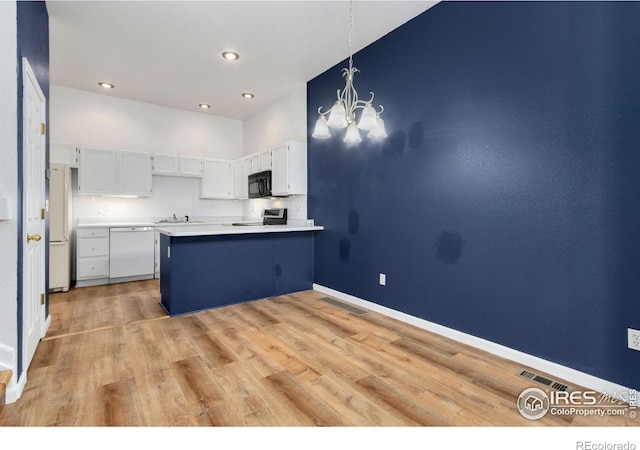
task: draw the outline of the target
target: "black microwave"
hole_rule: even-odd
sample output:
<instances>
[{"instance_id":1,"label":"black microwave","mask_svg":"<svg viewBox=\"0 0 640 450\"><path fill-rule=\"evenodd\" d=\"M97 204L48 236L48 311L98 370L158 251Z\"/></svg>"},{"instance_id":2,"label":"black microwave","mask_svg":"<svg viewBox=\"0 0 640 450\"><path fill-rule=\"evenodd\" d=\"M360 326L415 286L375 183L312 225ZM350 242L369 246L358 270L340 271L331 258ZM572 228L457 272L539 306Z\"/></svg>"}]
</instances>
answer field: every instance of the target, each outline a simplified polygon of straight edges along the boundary
<instances>
[{"instance_id":1,"label":"black microwave","mask_svg":"<svg viewBox=\"0 0 640 450\"><path fill-rule=\"evenodd\" d=\"M272 171L264 171L249 175L248 180L248 198L255 198L272 197Z\"/></svg>"}]
</instances>

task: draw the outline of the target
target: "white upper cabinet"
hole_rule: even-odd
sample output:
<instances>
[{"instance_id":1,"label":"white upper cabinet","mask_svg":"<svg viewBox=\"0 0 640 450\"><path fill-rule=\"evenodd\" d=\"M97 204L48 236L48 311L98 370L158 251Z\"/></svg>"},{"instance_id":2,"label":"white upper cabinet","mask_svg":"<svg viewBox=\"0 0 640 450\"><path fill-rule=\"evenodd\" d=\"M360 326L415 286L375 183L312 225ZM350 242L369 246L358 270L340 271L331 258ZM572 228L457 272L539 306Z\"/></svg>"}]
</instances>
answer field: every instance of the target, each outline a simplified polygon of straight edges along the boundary
<instances>
[{"instance_id":1,"label":"white upper cabinet","mask_svg":"<svg viewBox=\"0 0 640 450\"><path fill-rule=\"evenodd\" d=\"M285 144L276 148L272 149L272 193L274 196L307 195L307 147L305 142L290 141Z\"/></svg>"},{"instance_id":2,"label":"white upper cabinet","mask_svg":"<svg viewBox=\"0 0 640 450\"><path fill-rule=\"evenodd\" d=\"M202 177L202 159L197 157L192 157L172 155L154 154L153 174L156 175L190 177Z\"/></svg>"},{"instance_id":3,"label":"white upper cabinet","mask_svg":"<svg viewBox=\"0 0 640 450\"><path fill-rule=\"evenodd\" d=\"M150 196L152 181L152 164L150 154L146 153L87 147L80 147L79 152L79 161L78 165L79 189L80 194L89 195L119 195Z\"/></svg>"},{"instance_id":4,"label":"white upper cabinet","mask_svg":"<svg viewBox=\"0 0 640 450\"><path fill-rule=\"evenodd\" d=\"M273 170L272 169L272 150L268 150L263 152L260 154L261 167L261 171Z\"/></svg>"},{"instance_id":5,"label":"white upper cabinet","mask_svg":"<svg viewBox=\"0 0 640 450\"><path fill-rule=\"evenodd\" d=\"M248 199L248 176L250 172L251 164L251 158L244 158L234 161L234 197L237 199Z\"/></svg>"},{"instance_id":6,"label":"white upper cabinet","mask_svg":"<svg viewBox=\"0 0 640 450\"><path fill-rule=\"evenodd\" d=\"M211 159L203 159L202 186L202 190L201 197L213 199L230 199L234 198L234 165L232 161Z\"/></svg>"},{"instance_id":7,"label":"white upper cabinet","mask_svg":"<svg viewBox=\"0 0 640 450\"><path fill-rule=\"evenodd\" d=\"M78 177L78 185L80 194L91 195L115 195L118 189L117 182L117 150L86 147L80 147L79 152Z\"/></svg>"},{"instance_id":8,"label":"white upper cabinet","mask_svg":"<svg viewBox=\"0 0 640 450\"><path fill-rule=\"evenodd\" d=\"M251 173L257 173L269 170L272 170L272 150L268 150L261 152L255 153L249 156L251 164Z\"/></svg>"},{"instance_id":9,"label":"white upper cabinet","mask_svg":"<svg viewBox=\"0 0 640 450\"><path fill-rule=\"evenodd\" d=\"M154 154L153 159L153 175L178 176L178 156L172 155Z\"/></svg>"},{"instance_id":10,"label":"white upper cabinet","mask_svg":"<svg viewBox=\"0 0 640 450\"><path fill-rule=\"evenodd\" d=\"M74 168L78 168L78 158L77 145L72 143L51 142L50 147L50 163L56 163L63 164L70 167Z\"/></svg>"},{"instance_id":11,"label":"white upper cabinet","mask_svg":"<svg viewBox=\"0 0 640 450\"><path fill-rule=\"evenodd\" d=\"M152 166L151 155L147 153L127 151L119 151L119 166L118 177L119 184L118 195L150 196L152 189Z\"/></svg>"},{"instance_id":12,"label":"white upper cabinet","mask_svg":"<svg viewBox=\"0 0 640 450\"><path fill-rule=\"evenodd\" d=\"M251 174L261 172L262 170L261 160L261 156L259 153L255 153L257 154L253 154L250 158L251 166Z\"/></svg>"},{"instance_id":13,"label":"white upper cabinet","mask_svg":"<svg viewBox=\"0 0 640 450\"><path fill-rule=\"evenodd\" d=\"M202 158L181 156L179 159L179 175L185 177L202 177Z\"/></svg>"}]
</instances>

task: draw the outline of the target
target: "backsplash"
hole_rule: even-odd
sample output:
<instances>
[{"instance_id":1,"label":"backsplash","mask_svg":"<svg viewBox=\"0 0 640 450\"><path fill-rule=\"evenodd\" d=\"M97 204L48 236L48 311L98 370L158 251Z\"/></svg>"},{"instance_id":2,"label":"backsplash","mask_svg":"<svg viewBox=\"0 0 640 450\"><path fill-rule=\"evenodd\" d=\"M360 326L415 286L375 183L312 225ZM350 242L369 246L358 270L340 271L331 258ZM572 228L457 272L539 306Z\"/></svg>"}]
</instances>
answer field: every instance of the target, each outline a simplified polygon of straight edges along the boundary
<instances>
[{"instance_id":1,"label":"backsplash","mask_svg":"<svg viewBox=\"0 0 640 450\"><path fill-rule=\"evenodd\" d=\"M231 200L200 199L201 182L200 178L192 178L153 176L153 193L151 197L145 198L112 197L104 196L90 196L78 194L78 181L77 170L72 170L73 210L73 223L77 225L78 217L87 218L130 218L171 217L175 214L179 218L187 215L193 218L200 217L244 217L249 218L260 217L263 209L273 207L288 207L288 218L293 219L307 219L307 196L296 196L287 198L269 199Z\"/></svg>"}]
</instances>

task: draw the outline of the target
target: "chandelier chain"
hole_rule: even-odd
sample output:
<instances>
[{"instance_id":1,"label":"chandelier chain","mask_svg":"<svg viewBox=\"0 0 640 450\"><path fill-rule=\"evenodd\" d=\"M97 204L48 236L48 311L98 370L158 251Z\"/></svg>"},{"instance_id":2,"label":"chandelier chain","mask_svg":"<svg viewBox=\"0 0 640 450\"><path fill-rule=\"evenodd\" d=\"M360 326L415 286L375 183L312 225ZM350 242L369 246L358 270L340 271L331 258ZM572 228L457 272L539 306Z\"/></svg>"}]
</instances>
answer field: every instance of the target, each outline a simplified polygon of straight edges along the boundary
<instances>
[{"instance_id":1,"label":"chandelier chain","mask_svg":"<svg viewBox=\"0 0 640 450\"><path fill-rule=\"evenodd\" d=\"M350 0L349 5L350 24L349 37L349 50L350 58L349 56L350 65L352 64L353 56L353 33L354 23L353 6L353 2L354 1Z\"/></svg>"}]
</instances>

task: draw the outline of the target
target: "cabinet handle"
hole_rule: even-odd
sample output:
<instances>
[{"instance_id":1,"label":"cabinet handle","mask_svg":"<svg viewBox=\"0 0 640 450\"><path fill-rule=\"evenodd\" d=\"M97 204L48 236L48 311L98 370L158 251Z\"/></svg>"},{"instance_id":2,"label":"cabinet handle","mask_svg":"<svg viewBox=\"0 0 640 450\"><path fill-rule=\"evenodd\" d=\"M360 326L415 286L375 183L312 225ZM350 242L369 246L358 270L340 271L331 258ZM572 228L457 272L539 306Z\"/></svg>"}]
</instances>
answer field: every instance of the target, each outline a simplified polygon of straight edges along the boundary
<instances>
[{"instance_id":1,"label":"cabinet handle","mask_svg":"<svg viewBox=\"0 0 640 450\"><path fill-rule=\"evenodd\" d=\"M29 234L27 234L27 242L33 241L32 240L37 242L41 240L41 236L37 234L33 235Z\"/></svg>"}]
</instances>

